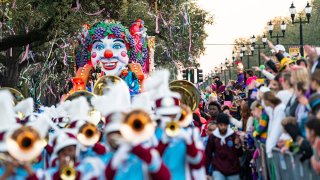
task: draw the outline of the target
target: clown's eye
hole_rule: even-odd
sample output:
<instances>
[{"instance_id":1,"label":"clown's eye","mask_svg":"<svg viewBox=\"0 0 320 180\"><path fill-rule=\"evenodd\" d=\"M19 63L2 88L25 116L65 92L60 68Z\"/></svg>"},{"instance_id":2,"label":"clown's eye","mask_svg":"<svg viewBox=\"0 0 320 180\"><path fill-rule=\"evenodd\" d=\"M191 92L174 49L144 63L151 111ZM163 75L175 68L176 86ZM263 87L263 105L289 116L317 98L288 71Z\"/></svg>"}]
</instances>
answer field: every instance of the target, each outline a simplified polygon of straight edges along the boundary
<instances>
[{"instance_id":1,"label":"clown's eye","mask_svg":"<svg viewBox=\"0 0 320 180\"><path fill-rule=\"evenodd\" d=\"M100 50L104 49L104 45L101 43L95 45L95 49Z\"/></svg>"},{"instance_id":2,"label":"clown's eye","mask_svg":"<svg viewBox=\"0 0 320 180\"><path fill-rule=\"evenodd\" d=\"M122 47L122 45L117 43L113 45L113 48L116 49L121 49Z\"/></svg>"}]
</instances>

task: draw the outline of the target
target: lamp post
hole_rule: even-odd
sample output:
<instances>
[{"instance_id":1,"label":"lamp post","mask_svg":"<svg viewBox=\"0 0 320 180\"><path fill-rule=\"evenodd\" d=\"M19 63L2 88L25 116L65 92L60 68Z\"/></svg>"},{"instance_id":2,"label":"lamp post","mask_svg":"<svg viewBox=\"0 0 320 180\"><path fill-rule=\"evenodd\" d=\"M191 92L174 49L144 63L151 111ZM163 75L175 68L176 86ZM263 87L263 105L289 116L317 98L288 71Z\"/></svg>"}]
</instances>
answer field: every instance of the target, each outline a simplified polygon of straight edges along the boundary
<instances>
[{"instance_id":1,"label":"lamp post","mask_svg":"<svg viewBox=\"0 0 320 180\"><path fill-rule=\"evenodd\" d=\"M229 71L229 80L233 79L232 78L231 73L231 67L233 67L233 62L230 63L228 59L226 57L225 62L226 67Z\"/></svg>"},{"instance_id":2,"label":"lamp post","mask_svg":"<svg viewBox=\"0 0 320 180\"><path fill-rule=\"evenodd\" d=\"M247 57L247 69L251 68L250 67L250 63L249 58L251 56L253 56L254 49L251 45L250 48L251 54L245 50L247 50L247 47L243 44L241 48L240 58L242 62L242 59L245 54Z\"/></svg>"},{"instance_id":3,"label":"lamp post","mask_svg":"<svg viewBox=\"0 0 320 180\"><path fill-rule=\"evenodd\" d=\"M253 35L251 38L251 39L253 50L257 49L258 51L258 63L260 67L261 63L261 58L260 51L261 49L265 49L267 43L267 39L265 35L265 33L262 38L262 44L257 44L256 41L257 41L255 36ZM259 74L259 77L261 77L261 71Z\"/></svg>"},{"instance_id":4,"label":"lamp post","mask_svg":"<svg viewBox=\"0 0 320 180\"><path fill-rule=\"evenodd\" d=\"M224 77L225 86L227 84L226 71L227 69L223 67L224 65L221 61L221 73L223 73Z\"/></svg>"},{"instance_id":5,"label":"lamp post","mask_svg":"<svg viewBox=\"0 0 320 180\"><path fill-rule=\"evenodd\" d=\"M209 76L210 78L209 85L212 85L213 84L213 80L214 74L212 70Z\"/></svg>"},{"instance_id":6,"label":"lamp post","mask_svg":"<svg viewBox=\"0 0 320 180\"><path fill-rule=\"evenodd\" d=\"M216 76L219 75L218 68L219 67L215 67L214 70ZM212 83L215 84L215 81Z\"/></svg>"},{"instance_id":7,"label":"lamp post","mask_svg":"<svg viewBox=\"0 0 320 180\"><path fill-rule=\"evenodd\" d=\"M237 56L237 53L233 51L232 54L232 64L234 67L234 63Z\"/></svg>"},{"instance_id":8,"label":"lamp post","mask_svg":"<svg viewBox=\"0 0 320 180\"><path fill-rule=\"evenodd\" d=\"M274 36L272 35L274 30L274 26L271 21L270 21L268 25L269 33L270 34L270 38L276 38L277 44L279 44L279 38L283 38L285 37L286 25L284 22L283 20L282 23L280 26L282 32L282 36L281 34L280 36L278 32L276 36Z\"/></svg>"},{"instance_id":9,"label":"lamp post","mask_svg":"<svg viewBox=\"0 0 320 180\"><path fill-rule=\"evenodd\" d=\"M310 21L311 16L312 8L309 3L308 1L307 4L305 8L306 19L302 20L302 18L300 15L299 20L300 21L295 21L296 8L295 7L293 3L293 1L289 9L290 15L291 13L292 24L299 23L300 25L300 52L301 56L304 56L303 41L303 24L305 23L309 23Z\"/></svg>"},{"instance_id":10,"label":"lamp post","mask_svg":"<svg viewBox=\"0 0 320 180\"><path fill-rule=\"evenodd\" d=\"M246 48L244 44L243 44L241 48L240 55L241 62L243 60L244 52L245 54Z\"/></svg>"}]
</instances>

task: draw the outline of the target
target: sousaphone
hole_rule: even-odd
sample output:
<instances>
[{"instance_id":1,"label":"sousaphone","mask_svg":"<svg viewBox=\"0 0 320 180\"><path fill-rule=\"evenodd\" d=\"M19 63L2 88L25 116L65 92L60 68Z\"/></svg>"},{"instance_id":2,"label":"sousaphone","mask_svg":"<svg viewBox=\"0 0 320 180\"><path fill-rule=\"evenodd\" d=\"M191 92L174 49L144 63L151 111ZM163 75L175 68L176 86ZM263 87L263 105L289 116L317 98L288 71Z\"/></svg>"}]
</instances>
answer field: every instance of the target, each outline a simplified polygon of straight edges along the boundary
<instances>
[{"instance_id":1,"label":"sousaphone","mask_svg":"<svg viewBox=\"0 0 320 180\"><path fill-rule=\"evenodd\" d=\"M0 89L1 90L9 90L13 97L14 101L15 102L13 102L15 106L16 104L24 99L24 97L21 92L16 89L9 87L3 87L1 88Z\"/></svg>"},{"instance_id":2,"label":"sousaphone","mask_svg":"<svg viewBox=\"0 0 320 180\"><path fill-rule=\"evenodd\" d=\"M193 112L198 106L198 104L200 100L200 94L196 87L191 83L187 81L183 80L174 80L176 81L172 81L169 85L171 91L178 92L181 96L181 104L184 104L190 107L190 108Z\"/></svg>"},{"instance_id":3,"label":"sousaphone","mask_svg":"<svg viewBox=\"0 0 320 180\"><path fill-rule=\"evenodd\" d=\"M71 94L68 96L67 97L65 100L65 101L69 100L71 101L82 96L86 97L88 102L90 102L90 99L94 96L95 96L94 94L88 91L84 90L78 90L80 91L76 91Z\"/></svg>"}]
</instances>

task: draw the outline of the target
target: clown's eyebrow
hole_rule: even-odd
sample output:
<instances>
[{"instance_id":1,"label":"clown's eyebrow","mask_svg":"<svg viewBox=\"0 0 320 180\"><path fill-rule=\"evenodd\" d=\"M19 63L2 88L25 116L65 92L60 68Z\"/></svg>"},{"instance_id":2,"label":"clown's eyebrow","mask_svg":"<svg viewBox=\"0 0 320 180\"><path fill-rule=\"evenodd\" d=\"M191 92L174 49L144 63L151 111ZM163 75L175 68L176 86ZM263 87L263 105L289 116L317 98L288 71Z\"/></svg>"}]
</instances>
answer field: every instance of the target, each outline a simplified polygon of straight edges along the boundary
<instances>
[{"instance_id":1,"label":"clown's eyebrow","mask_svg":"<svg viewBox=\"0 0 320 180\"><path fill-rule=\"evenodd\" d=\"M124 44L125 44L124 40L118 38L113 41L115 43L116 42L120 42Z\"/></svg>"},{"instance_id":2,"label":"clown's eyebrow","mask_svg":"<svg viewBox=\"0 0 320 180\"><path fill-rule=\"evenodd\" d=\"M99 42L104 43L100 40L94 40L92 44L97 43L95 42Z\"/></svg>"}]
</instances>

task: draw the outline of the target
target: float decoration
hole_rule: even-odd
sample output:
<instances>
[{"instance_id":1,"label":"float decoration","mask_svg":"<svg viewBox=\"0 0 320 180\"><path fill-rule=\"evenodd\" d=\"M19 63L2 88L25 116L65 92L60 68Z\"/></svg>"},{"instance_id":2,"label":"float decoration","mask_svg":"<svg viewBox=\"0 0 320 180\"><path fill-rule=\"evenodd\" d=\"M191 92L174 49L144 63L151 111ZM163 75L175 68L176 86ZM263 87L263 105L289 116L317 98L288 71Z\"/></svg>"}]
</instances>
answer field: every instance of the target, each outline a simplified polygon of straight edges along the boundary
<instances>
[{"instance_id":1,"label":"float decoration","mask_svg":"<svg viewBox=\"0 0 320 180\"><path fill-rule=\"evenodd\" d=\"M123 79L127 84L129 86L130 94L133 95L141 92L143 81L148 73L154 68L149 65L153 65L154 41L154 37L151 38L153 43L153 46L148 46L149 38L146 33L147 29L143 27L144 22L140 19L138 19L130 26L130 31L125 27L119 23L113 22L99 22L92 25L83 25L82 33L78 37L78 45L75 50L75 59L77 71L76 76L72 81L74 87L67 95L67 96L76 91L84 88L92 92L95 81L104 76L117 76ZM150 49L152 49L152 54L150 54ZM151 61L148 57L152 57Z\"/></svg>"}]
</instances>

